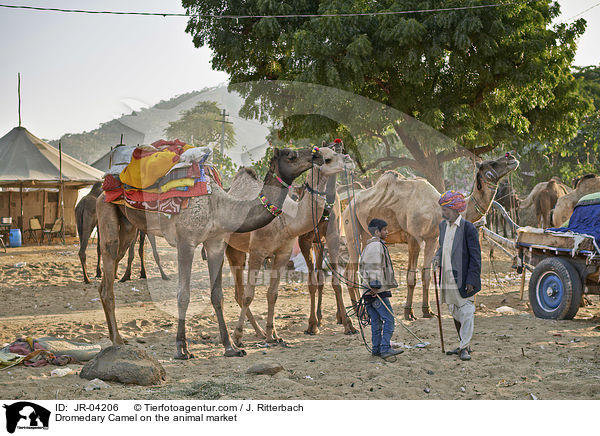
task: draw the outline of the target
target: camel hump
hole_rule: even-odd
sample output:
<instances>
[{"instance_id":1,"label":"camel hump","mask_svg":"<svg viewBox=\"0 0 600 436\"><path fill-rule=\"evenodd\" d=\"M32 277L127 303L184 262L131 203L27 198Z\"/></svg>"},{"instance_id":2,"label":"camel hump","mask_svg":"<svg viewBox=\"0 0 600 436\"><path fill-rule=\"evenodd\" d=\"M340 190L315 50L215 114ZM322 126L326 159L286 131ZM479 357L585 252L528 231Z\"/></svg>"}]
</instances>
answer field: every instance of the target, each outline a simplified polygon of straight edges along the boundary
<instances>
[{"instance_id":1,"label":"camel hump","mask_svg":"<svg viewBox=\"0 0 600 436\"><path fill-rule=\"evenodd\" d=\"M253 168L249 167L240 167L239 169L234 176L232 180L232 183L236 181L239 178L246 177L248 176L256 180L259 180L258 176L256 172Z\"/></svg>"}]
</instances>

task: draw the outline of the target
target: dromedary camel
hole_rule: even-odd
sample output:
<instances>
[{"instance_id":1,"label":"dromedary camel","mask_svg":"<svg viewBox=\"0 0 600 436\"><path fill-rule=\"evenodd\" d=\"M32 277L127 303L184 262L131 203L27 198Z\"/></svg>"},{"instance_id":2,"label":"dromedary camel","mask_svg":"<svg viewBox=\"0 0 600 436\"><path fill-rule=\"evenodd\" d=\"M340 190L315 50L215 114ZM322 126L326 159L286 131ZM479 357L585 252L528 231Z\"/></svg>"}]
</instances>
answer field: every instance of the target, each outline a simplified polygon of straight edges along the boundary
<instances>
[{"instance_id":1,"label":"dromedary camel","mask_svg":"<svg viewBox=\"0 0 600 436\"><path fill-rule=\"evenodd\" d=\"M345 170L352 170L355 166L346 155L339 154L330 148L321 147L324 163L321 167L313 169L308 173L305 188L311 195L306 195L296 204L289 197L284 206L285 213L277 220L248 234L233 233L228 239L226 252L231 268L235 275L236 299L241 307L239 319L233 335L234 342L240 345L243 334L243 326L247 316L259 336L266 337L267 342L280 342L281 338L277 334L274 324L274 313L280 280L291 254L296 237L310 231L320 220L324 210L326 198L325 190L329 183L335 190L335 174ZM261 330L249 309L254 297L254 293L260 268L266 258L272 258L270 280L267 294L268 306L266 332ZM258 181L250 172L242 170L238 174L229 191L232 196L245 197L255 195L260 188ZM244 284L243 273L246 256L249 252L247 283Z\"/></svg>"},{"instance_id":2,"label":"dromedary camel","mask_svg":"<svg viewBox=\"0 0 600 436\"><path fill-rule=\"evenodd\" d=\"M93 186L89 193L78 202L75 208L75 214L80 245L79 256L81 262L84 280L86 284L90 283L86 269L86 251L89 240L93 230L97 227L96 202L99 195L102 194L101 182L97 182ZM132 241L130 246L127 267L125 273L119 282L124 282L130 280L131 274L131 270L134 257L135 243L139 236L139 254L141 265L140 278L145 279L146 275L144 256L144 244L146 236L145 232L139 232ZM153 255L163 280L169 280L162 267L156 245L155 237L151 235L147 235L152 247ZM98 241L97 246L97 254L96 277L101 277L101 272L100 265L101 259L100 244Z\"/></svg>"},{"instance_id":3,"label":"dromedary camel","mask_svg":"<svg viewBox=\"0 0 600 436\"><path fill-rule=\"evenodd\" d=\"M408 179L394 172L389 172L382 175L374 186L357 194L344 211L342 217L349 254L349 261L345 272L352 303L357 304L357 270L361 247L370 236L367 231L368 222L375 217L383 219L388 223L389 235L386 241L388 244L399 243L409 243L409 258L407 276L408 291L404 314L405 319L410 320L416 319L412 309L413 296L416 283L417 263L421 245L424 241L424 258L422 271L423 293L423 302L422 307L423 317L428 318L433 315L430 309L428 292L430 279L431 261L438 245L439 223L441 219L441 210L438 203L440 193L425 179ZM463 215L468 221L475 222L486 214L495 195L499 180L517 167L519 162L508 153L499 159L478 163L476 176L472 193L467 200L467 208Z\"/></svg>"},{"instance_id":4,"label":"dromedary camel","mask_svg":"<svg viewBox=\"0 0 600 436\"><path fill-rule=\"evenodd\" d=\"M259 197L240 199L232 197L212 181L212 194L190 198L188 207L177 214L171 215L147 213L104 201L104 193L97 199L97 211L104 273L99 291L107 320L110 338L113 344L124 344L116 323L113 285L116 268L135 234L136 228L157 236L163 236L170 245L177 248L178 268L178 323L175 359L187 359L193 357L188 349L185 328L186 314L190 299L191 268L196 247L202 243L206 252L211 286L211 301L218 320L221 339L225 349L225 356L242 356L246 353L232 344L223 313L222 272L224 253L224 236L231 232L249 232L267 225L278 215L287 193L286 186L291 184L296 177L313 166L324 164L319 149L305 150L275 149Z\"/></svg>"},{"instance_id":5,"label":"dromedary camel","mask_svg":"<svg viewBox=\"0 0 600 436\"><path fill-rule=\"evenodd\" d=\"M591 193L600 192L600 178L595 176L589 176L589 175L582 178L578 181L576 189L560 198L557 202L552 214L552 222L554 227L560 227L570 218L576 205L580 198Z\"/></svg>"},{"instance_id":6,"label":"dromedary camel","mask_svg":"<svg viewBox=\"0 0 600 436\"><path fill-rule=\"evenodd\" d=\"M341 204L336 192L336 187L330 180L326 189L327 195L324 213L316 228L298 237L299 246L306 263L309 275L308 287L311 300L308 327L304 334L314 335L318 333L318 328L321 324L322 316L322 299L325 280L324 261L324 249L327 248L328 266L332 273L332 285L336 299L336 315L337 323L344 325L344 334L352 334L357 333L350 320L346 315L340 278L343 273L339 261L341 238L340 232L341 218ZM304 191L301 195L308 195Z\"/></svg>"},{"instance_id":7,"label":"dromedary camel","mask_svg":"<svg viewBox=\"0 0 600 436\"><path fill-rule=\"evenodd\" d=\"M549 181L539 183L535 186L527 197L523 201L519 207L521 209L527 209L533 206L535 211L537 226L541 228L546 228L552 226L552 221L550 217L552 209L554 208L559 198L571 192L571 189L562 183L559 178L553 176Z\"/></svg>"},{"instance_id":8,"label":"dromedary camel","mask_svg":"<svg viewBox=\"0 0 600 436\"><path fill-rule=\"evenodd\" d=\"M498 188L494 200L502 205L516 223L519 223L519 205L520 201L513 187L504 179L498 186ZM493 219L496 233L499 233L500 221L502 224L503 235L507 237L506 221L499 212L493 209ZM514 230L511 226L511 234L514 238Z\"/></svg>"}]
</instances>

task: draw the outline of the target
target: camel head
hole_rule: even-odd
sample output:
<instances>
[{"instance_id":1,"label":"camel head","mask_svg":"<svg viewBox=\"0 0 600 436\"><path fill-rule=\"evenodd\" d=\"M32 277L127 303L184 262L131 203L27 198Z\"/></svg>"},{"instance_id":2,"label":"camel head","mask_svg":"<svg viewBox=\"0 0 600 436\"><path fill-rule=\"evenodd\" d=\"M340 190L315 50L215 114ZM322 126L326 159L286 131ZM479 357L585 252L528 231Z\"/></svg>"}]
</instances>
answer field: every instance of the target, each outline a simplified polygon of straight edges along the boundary
<instances>
[{"instance_id":1,"label":"camel head","mask_svg":"<svg viewBox=\"0 0 600 436\"><path fill-rule=\"evenodd\" d=\"M310 149L294 150L286 148L280 149L275 148L273 154L270 164L270 170L277 175L287 184L291 185L294 179L314 165L322 165L324 160L320 150L316 148Z\"/></svg>"},{"instance_id":2,"label":"camel head","mask_svg":"<svg viewBox=\"0 0 600 436\"><path fill-rule=\"evenodd\" d=\"M324 163L319 168L322 175L329 176L345 171L351 171L355 168L355 164L349 156L335 151L331 148L327 147L321 147L320 151L323 157Z\"/></svg>"},{"instance_id":3,"label":"camel head","mask_svg":"<svg viewBox=\"0 0 600 436\"><path fill-rule=\"evenodd\" d=\"M500 179L515 169L519 166L519 161L508 152L504 156L495 160L487 160L477 164L477 173L476 177L477 183L477 188L481 189L482 182L489 185L497 185Z\"/></svg>"}]
</instances>

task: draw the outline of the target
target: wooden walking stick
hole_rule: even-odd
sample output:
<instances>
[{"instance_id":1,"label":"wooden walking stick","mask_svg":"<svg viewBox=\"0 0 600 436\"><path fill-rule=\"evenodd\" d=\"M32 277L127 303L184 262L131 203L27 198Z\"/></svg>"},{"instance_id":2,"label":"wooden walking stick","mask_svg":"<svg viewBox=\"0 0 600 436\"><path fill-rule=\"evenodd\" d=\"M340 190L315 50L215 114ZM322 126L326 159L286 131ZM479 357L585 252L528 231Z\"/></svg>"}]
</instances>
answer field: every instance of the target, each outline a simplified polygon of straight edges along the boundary
<instances>
[{"instance_id":1,"label":"wooden walking stick","mask_svg":"<svg viewBox=\"0 0 600 436\"><path fill-rule=\"evenodd\" d=\"M446 354L445 353L445 350L444 343L442 326L441 321L441 315L439 298L437 280L437 268L433 270L434 278L434 284L436 301L438 316L438 322L440 334L441 345L442 353Z\"/></svg>"}]
</instances>

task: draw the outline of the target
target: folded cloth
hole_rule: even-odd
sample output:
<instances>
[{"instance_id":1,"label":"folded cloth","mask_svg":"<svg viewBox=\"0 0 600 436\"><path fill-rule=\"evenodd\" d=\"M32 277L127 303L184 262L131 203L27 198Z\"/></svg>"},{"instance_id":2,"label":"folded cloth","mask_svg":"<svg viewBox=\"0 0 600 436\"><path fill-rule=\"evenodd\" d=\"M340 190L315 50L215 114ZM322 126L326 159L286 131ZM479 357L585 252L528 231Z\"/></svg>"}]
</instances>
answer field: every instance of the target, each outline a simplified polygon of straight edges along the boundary
<instances>
[{"instance_id":1,"label":"folded cloth","mask_svg":"<svg viewBox=\"0 0 600 436\"><path fill-rule=\"evenodd\" d=\"M128 166L120 173L120 179L122 183L141 189L146 188L154 184L158 179L166 174L179 159L179 155L169 150L158 151L150 154L140 153L135 153L139 150L136 149Z\"/></svg>"},{"instance_id":2,"label":"folded cloth","mask_svg":"<svg viewBox=\"0 0 600 436\"><path fill-rule=\"evenodd\" d=\"M172 180L168 182L160 187L160 191L161 193L166 192L173 189L185 187L193 187L195 184L195 179L193 178L182 178L180 179Z\"/></svg>"},{"instance_id":3,"label":"folded cloth","mask_svg":"<svg viewBox=\"0 0 600 436\"><path fill-rule=\"evenodd\" d=\"M110 191L115 189L119 189L121 186L121 182L118 175L106 174L105 173L104 179L102 185L102 190L105 191Z\"/></svg>"},{"instance_id":4,"label":"folded cloth","mask_svg":"<svg viewBox=\"0 0 600 436\"><path fill-rule=\"evenodd\" d=\"M135 189L126 189L124 192L125 199L137 202L150 201L161 201L175 197L193 197L205 195L211 193L208 184L209 183L197 181L192 187L188 187L186 191L172 190L162 193L148 192Z\"/></svg>"},{"instance_id":5,"label":"folded cloth","mask_svg":"<svg viewBox=\"0 0 600 436\"><path fill-rule=\"evenodd\" d=\"M20 355L16 353L12 353L3 351L0 351L0 369L10 368L11 367L17 365L23 361L25 357Z\"/></svg>"}]
</instances>

